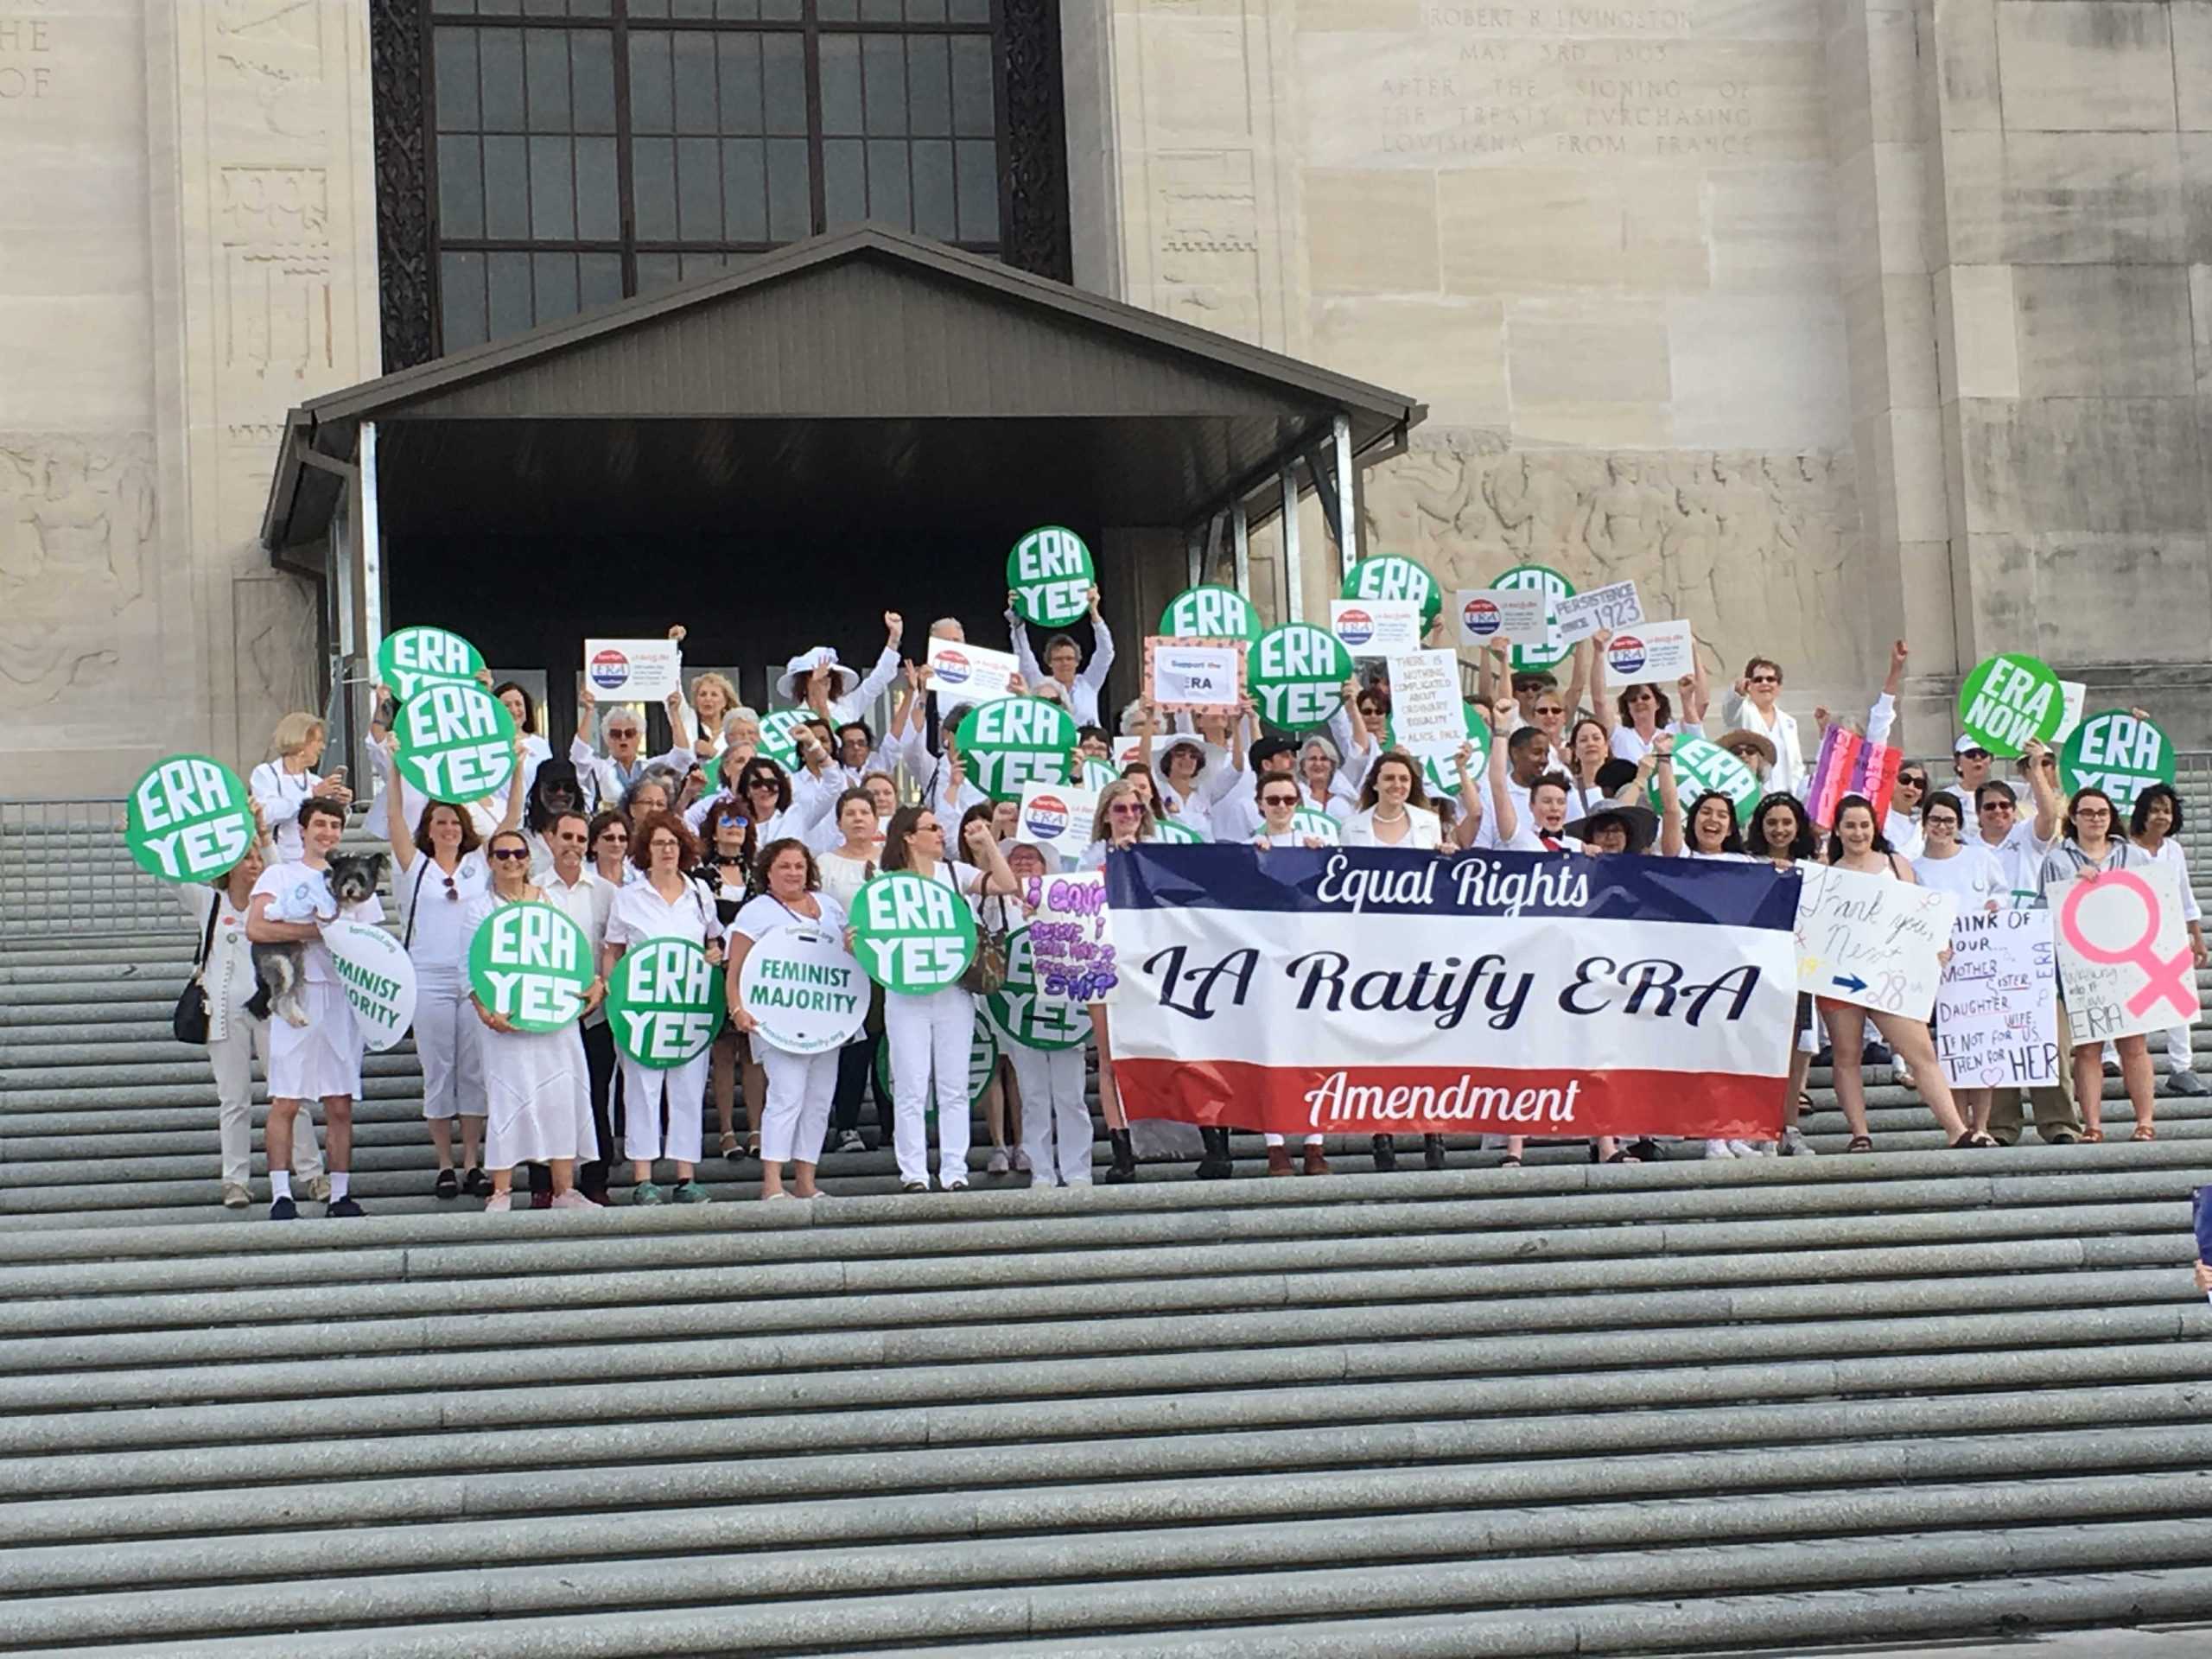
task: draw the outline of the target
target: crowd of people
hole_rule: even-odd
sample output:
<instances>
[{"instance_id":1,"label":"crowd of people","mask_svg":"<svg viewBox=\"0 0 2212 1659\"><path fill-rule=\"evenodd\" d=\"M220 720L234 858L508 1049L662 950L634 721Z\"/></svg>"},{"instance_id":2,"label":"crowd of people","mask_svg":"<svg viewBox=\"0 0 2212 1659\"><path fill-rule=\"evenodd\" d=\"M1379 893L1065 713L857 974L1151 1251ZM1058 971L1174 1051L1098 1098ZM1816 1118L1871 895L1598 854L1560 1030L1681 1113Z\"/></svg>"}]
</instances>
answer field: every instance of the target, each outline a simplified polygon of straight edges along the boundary
<instances>
[{"instance_id":1,"label":"crowd of people","mask_svg":"<svg viewBox=\"0 0 2212 1659\"><path fill-rule=\"evenodd\" d=\"M1020 924L1027 880L1181 830L1223 843L1536 850L1832 866L1951 892L1961 909L2037 906L2078 871L2168 861L2183 874L2181 800L2169 787L2145 789L2126 815L2098 788L2060 798L2055 756L2031 741L2010 783L1987 749L1960 739L1946 779L1907 762L1886 810L1849 794L1818 824L1805 803L1809 746L1781 702L1783 665L1758 656L1719 695L1718 744L1752 770L1764 791L1746 817L1729 795L1678 779L1675 745L1708 732L1713 700L1702 671L1673 684L1607 685L1602 632L1554 671L1515 671L1503 650L1480 652L1476 707L1489 738L1439 760L1393 747L1387 681L1351 678L1326 728L1296 736L1264 730L1254 711L1172 718L1142 698L1118 710L1111 733L1100 702L1113 650L1093 594L1092 653L1063 632L1034 655L1026 626L1008 614L1025 693L1061 702L1079 727L1078 760L1108 766L1086 847L1068 861L1022 833L1015 806L977 788L899 615L865 677L824 646L793 658L774 689L798 714L784 766L728 679L707 671L666 701L671 746L649 755L641 710L581 695L576 735L556 758L528 690L511 680L491 688L517 721L515 775L500 794L467 802L423 798L394 766L386 702L368 822L389 842L399 931L418 981L414 1026L437 1198L572 1209L617 1202L610 1176L626 1161L628 1204L706 1203L707 1112L724 1167L756 1176L764 1200L813 1198L823 1160L870 1150L862 1109L873 1092L874 1147L893 1149L903 1191L961 1190L971 1182L969 1054L980 999L958 985L922 995L877 992L863 1030L829 1054L789 1054L766 1038L740 993L745 956L784 927L845 929L860 887L880 872L906 871L948 887L995 929ZM220 1111L224 1203L249 1207L250 1052L266 1059L270 1217L291 1218L302 1196L348 1217L352 1103L359 1095L363 1043L314 922L288 921L285 897L316 887L347 823L353 796L342 772L321 773L322 722L289 715L250 781L264 841L212 887L187 889L201 944ZM1830 1065L1853 1153L1872 1148L1863 1071L1871 1062L1910 1084L1955 1147L2014 1144L2028 1112L2044 1142L2101 1140L2102 1046L2058 1029L2070 1062L2050 1086L2012 1092L1951 1088L1924 1023L1802 995L1778 1139L1705 1142L1710 1158L1809 1154L1800 1122L1809 1067ZM1107 1009L1092 1006L1090 1052L1004 1046L980 1101L988 1148L981 1174L1077 1187L1091 1181L1094 1127L1085 1094L1093 1066L1110 1151L1105 1181L1135 1179L1135 1147L1116 1094ZM470 989L470 942L504 905L551 903L579 925L595 954L583 1019L556 1033L518 1031ZM620 1054L603 1000L624 951L667 938L688 940L727 969L728 1020L709 1051L659 1071ZM251 944L304 945L308 1023L255 1018ZM2152 1064L2145 1038L2115 1046L2138 1141L2156 1135ZM1908 651L1900 641L1863 728L1875 743L1890 735ZM1268 1135L1268 1174L1329 1173L1322 1136L1307 1135L1300 1160ZM2166 1035L2171 1093L2203 1093L2181 1028ZM1666 1155L1654 1139L1592 1141L1592 1160L1633 1163ZM1232 1174L1227 1128L1204 1129L1198 1177ZM1368 1148L1377 1167L1395 1166L1396 1142L1382 1135ZM2188 926L2195 962L2207 961L2193 897ZM889 690L894 706L880 732L867 714ZM1429 1135L1423 1161L1442 1167L1445 1141ZM962 623L944 619L931 634L964 641ZM1497 1147L1509 1167L1525 1154L1517 1136ZM383 920L373 895L348 913Z\"/></svg>"}]
</instances>

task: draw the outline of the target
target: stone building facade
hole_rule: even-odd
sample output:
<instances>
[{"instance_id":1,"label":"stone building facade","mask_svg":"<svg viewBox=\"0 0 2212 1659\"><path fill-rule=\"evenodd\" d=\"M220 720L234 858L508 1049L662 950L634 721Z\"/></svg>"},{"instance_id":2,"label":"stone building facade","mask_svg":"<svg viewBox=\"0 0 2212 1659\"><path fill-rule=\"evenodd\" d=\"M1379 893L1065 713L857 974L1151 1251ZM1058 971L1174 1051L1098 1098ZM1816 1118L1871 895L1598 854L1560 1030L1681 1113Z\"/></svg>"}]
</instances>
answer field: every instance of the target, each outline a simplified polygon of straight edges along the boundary
<instances>
[{"instance_id":1,"label":"stone building facade","mask_svg":"<svg viewBox=\"0 0 2212 1659\"><path fill-rule=\"evenodd\" d=\"M1863 704L1895 636L1913 642L1906 741L1942 746L1958 673L1990 651L2028 648L2092 685L2092 703L2143 702L2188 747L2211 745L2212 0L1058 0L1073 275L1078 284L1413 394L1431 408L1413 449L1367 477L1363 549L1411 553L1454 587L1533 559L1582 582L1634 576L1654 612L1694 618L1716 671L1758 650L1788 664L1793 706ZM361 0L0 0L0 795L109 792L158 753L189 747L251 764L276 714L307 700L319 676L313 589L273 569L254 538L283 411L380 368L369 7ZM1332 585L1318 512L1304 529L1309 614ZM1281 568L1264 532L1253 549L1256 597L1279 605Z\"/></svg>"}]
</instances>

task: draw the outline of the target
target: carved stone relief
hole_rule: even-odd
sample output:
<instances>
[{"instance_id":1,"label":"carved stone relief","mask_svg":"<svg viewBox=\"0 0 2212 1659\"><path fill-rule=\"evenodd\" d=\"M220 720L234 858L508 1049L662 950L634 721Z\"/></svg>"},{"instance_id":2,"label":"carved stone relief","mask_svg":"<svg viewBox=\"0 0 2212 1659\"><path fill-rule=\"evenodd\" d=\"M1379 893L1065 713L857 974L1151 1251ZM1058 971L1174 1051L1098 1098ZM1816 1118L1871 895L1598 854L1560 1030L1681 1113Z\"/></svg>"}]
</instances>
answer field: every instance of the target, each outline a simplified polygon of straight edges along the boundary
<instances>
[{"instance_id":1,"label":"carved stone relief","mask_svg":"<svg viewBox=\"0 0 2212 1659\"><path fill-rule=\"evenodd\" d=\"M1853 472L1848 454L1512 449L1497 432L1460 429L1368 473L1363 487L1363 553L1401 552L1424 563L1447 588L1481 586L1512 564L1531 561L1560 569L1578 588L1634 579L1649 615L1692 620L1711 670L1733 673L1753 651L1780 657L1793 670L1792 686L1854 687L1871 652L1866 612L1845 568L1858 519Z\"/></svg>"},{"instance_id":2,"label":"carved stone relief","mask_svg":"<svg viewBox=\"0 0 2212 1659\"><path fill-rule=\"evenodd\" d=\"M79 690L97 690L110 677L135 626L146 624L147 564L156 509L151 439L144 435L0 434L0 679L9 699L52 705Z\"/></svg>"},{"instance_id":3,"label":"carved stone relief","mask_svg":"<svg viewBox=\"0 0 2212 1659\"><path fill-rule=\"evenodd\" d=\"M315 588L304 580L285 573L274 572L236 578L232 585L238 697L235 753L253 762L267 756L267 744L276 721L287 712L319 707L315 671L318 641Z\"/></svg>"}]
</instances>

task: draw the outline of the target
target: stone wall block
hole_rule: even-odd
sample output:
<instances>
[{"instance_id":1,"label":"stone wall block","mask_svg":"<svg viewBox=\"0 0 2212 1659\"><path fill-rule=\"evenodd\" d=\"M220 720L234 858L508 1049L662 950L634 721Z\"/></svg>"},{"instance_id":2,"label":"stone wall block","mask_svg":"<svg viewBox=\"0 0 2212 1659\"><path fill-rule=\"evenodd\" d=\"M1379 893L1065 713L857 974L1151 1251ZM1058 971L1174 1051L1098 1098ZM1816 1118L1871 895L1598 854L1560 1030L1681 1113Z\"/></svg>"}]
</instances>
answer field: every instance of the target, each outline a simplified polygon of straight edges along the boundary
<instances>
[{"instance_id":1,"label":"stone wall block","mask_svg":"<svg viewBox=\"0 0 2212 1659\"><path fill-rule=\"evenodd\" d=\"M2176 124L2176 94L2167 4L2162 0L1999 0L1997 21L2000 84L2005 124L2012 130L2172 130Z\"/></svg>"},{"instance_id":2,"label":"stone wall block","mask_svg":"<svg viewBox=\"0 0 2212 1659\"><path fill-rule=\"evenodd\" d=\"M2022 265L2014 270L2019 385L2024 397L2181 397L2194 392L2193 347L2188 273L2178 265Z\"/></svg>"},{"instance_id":3,"label":"stone wall block","mask_svg":"<svg viewBox=\"0 0 2212 1659\"><path fill-rule=\"evenodd\" d=\"M1999 130L2004 124L1998 65L1997 0L1943 0L1923 10L1924 28L1932 53L1936 119L1943 131Z\"/></svg>"},{"instance_id":4,"label":"stone wall block","mask_svg":"<svg viewBox=\"0 0 2212 1659\"><path fill-rule=\"evenodd\" d=\"M2037 653L2055 663L2113 658L2202 663L2205 658L2207 538L2171 532L2127 534L2051 531L2036 538Z\"/></svg>"},{"instance_id":5,"label":"stone wall block","mask_svg":"<svg viewBox=\"0 0 2212 1659\"><path fill-rule=\"evenodd\" d=\"M2212 0L2170 0L2170 16L2177 102L2177 123L2183 130L2212 130Z\"/></svg>"},{"instance_id":6,"label":"stone wall block","mask_svg":"<svg viewBox=\"0 0 2212 1659\"><path fill-rule=\"evenodd\" d=\"M1949 259L1964 264L2159 263L2181 260L2187 241L2182 184L2183 153L2170 133L1974 132L1946 135L1942 158Z\"/></svg>"},{"instance_id":7,"label":"stone wall block","mask_svg":"<svg viewBox=\"0 0 2212 1659\"><path fill-rule=\"evenodd\" d=\"M2012 398L2021 395L2013 268L2008 265L1952 265L1936 276L1933 286L1939 340L1940 397L1946 404L1962 398Z\"/></svg>"},{"instance_id":8,"label":"stone wall block","mask_svg":"<svg viewBox=\"0 0 2212 1659\"><path fill-rule=\"evenodd\" d=\"M2205 532L2207 519L2195 397L2075 397L1961 400L1957 405L1967 525L1972 531L2006 531L2028 535L2051 531L2127 533L2170 531Z\"/></svg>"},{"instance_id":9,"label":"stone wall block","mask_svg":"<svg viewBox=\"0 0 2212 1659\"><path fill-rule=\"evenodd\" d=\"M1308 169L1302 179L1308 278L1313 294L1433 295L1440 289L1436 175L1424 172Z\"/></svg>"}]
</instances>

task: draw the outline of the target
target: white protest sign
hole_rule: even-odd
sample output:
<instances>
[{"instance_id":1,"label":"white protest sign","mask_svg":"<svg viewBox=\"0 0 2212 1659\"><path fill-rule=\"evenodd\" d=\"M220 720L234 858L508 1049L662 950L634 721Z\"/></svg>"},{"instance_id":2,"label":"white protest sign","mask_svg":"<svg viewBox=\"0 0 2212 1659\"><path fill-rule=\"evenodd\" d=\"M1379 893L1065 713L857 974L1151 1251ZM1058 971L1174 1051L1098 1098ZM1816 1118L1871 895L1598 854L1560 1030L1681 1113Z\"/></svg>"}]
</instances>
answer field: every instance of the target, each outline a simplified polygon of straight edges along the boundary
<instances>
[{"instance_id":1,"label":"white protest sign","mask_svg":"<svg viewBox=\"0 0 2212 1659\"><path fill-rule=\"evenodd\" d=\"M865 1023L871 998L871 988L856 959L846 950L841 934L817 926L793 925L773 930L748 948L739 981L741 1006L756 1020L758 1034L785 1054L817 1054L840 1046L857 1034Z\"/></svg>"},{"instance_id":2,"label":"white protest sign","mask_svg":"<svg viewBox=\"0 0 2212 1659\"><path fill-rule=\"evenodd\" d=\"M1694 646L1688 620L1642 624L1631 630L1617 632L1605 651L1607 677L1617 686L1647 682L1667 685L1692 673L1694 664Z\"/></svg>"},{"instance_id":3,"label":"white protest sign","mask_svg":"<svg viewBox=\"0 0 2212 1659\"><path fill-rule=\"evenodd\" d=\"M2087 688L2086 683L2062 680L2058 682L2061 690L2063 711L2060 725L2046 746L2054 748L2060 747L2081 723L2085 709Z\"/></svg>"},{"instance_id":4,"label":"white protest sign","mask_svg":"<svg viewBox=\"0 0 2212 1659\"><path fill-rule=\"evenodd\" d=\"M1040 997L1086 1004L1103 1002L1117 981L1103 872L1089 872L1030 880L1026 885L1025 901L1033 908L1028 930L1037 992Z\"/></svg>"},{"instance_id":5,"label":"white protest sign","mask_svg":"<svg viewBox=\"0 0 2212 1659\"><path fill-rule=\"evenodd\" d=\"M415 965L398 938L381 927L343 919L324 925L322 940L369 1050L387 1051L400 1040L411 1025L417 995Z\"/></svg>"},{"instance_id":6,"label":"white protest sign","mask_svg":"<svg viewBox=\"0 0 2212 1659\"><path fill-rule=\"evenodd\" d=\"M1167 711L1236 710L1241 704L1245 645L1243 642L1192 642L1154 637L1146 640L1146 696Z\"/></svg>"},{"instance_id":7,"label":"white protest sign","mask_svg":"<svg viewBox=\"0 0 2212 1659\"><path fill-rule=\"evenodd\" d=\"M661 703L671 693L682 690L682 664L678 642L664 639L586 639L584 648L584 671L587 683L599 701Z\"/></svg>"},{"instance_id":8,"label":"white protest sign","mask_svg":"<svg viewBox=\"0 0 2212 1659\"><path fill-rule=\"evenodd\" d=\"M1603 629L1618 631L1643 625L1645 619L1634 582L1624 581L1571 594L1556 601L1555 613L1558 623L1557 640L1563 645L1573 645Z\"/></svg>"},{"instance_id":9,"label":"white protest sign","mask_svg":"<svg viewBox=\"0 0 2212 1659\"><path fill-rule=\"evenodd\" d=\"M1955 909L1953 895L1885 875L1800 863L1802 880L1796 924L1800 991L1925 1022L1930 1014L1941 976L1939 955L1949 940Z\"/></svg>"},{"instance_id":10,"label":"white protest sign","mask_svg":"<svg viewBox=\"0 0 2212 1659\"><path fill-rule=\"evenodd\" d=\"M1553 639L1549 616L1549 596L1539 588L1491 588L1456 592L1459 618L1459 644L1478 646L1513 643L1548 644Z\"/></svg>"},{"instance_id":11,"label":"white protest sign","mask_svg":"<svg viewBox=\"0 0 2212 1659\"><path fill-rule=\"evenodd\" d=\"M1331 629L1357 658L1385 658L1421 650L1424 631L1420 605L1414 601L1341 600L1331 601Z\"/></svg>"},{"instance_id":12,"label":"white protest sign","mask_svg":"<svg viewBox=\"0 0 2212 1659\"><path fill-rule=\"evenodd\" d=\"M2040 910L2004 910L1993 913L1977 912L1957 917L1950 937L1951 958L1944 969L1935 1006L1936 1051L1951 1085L1960 1088L2041 1087L2056 1082L2060 1058L2057 1046L2056 963L2050 912Z\"/></svg>"},{"instance_id":13,"label":"white protest sign","mask_svg":"<svg viewBox=\"0 0 2212 1659\"><path fill-rule=\"evenodd\" d=\"M2192 957L2185 931L2179 878L2170 864L2147 863L2097 873L2087 871L2047 893L2073 1040L2076 1045L2190 1024L2200 1012Z\"/></svg>"},{"instance_id":14,"label":"white protest sign","mask_svg":"<svg viewBox=\"0 0 2212 1659\"><path fill-rule=\"evenodd\" d=\"M1128 734L1116 736L1111 742L1112 764L1118 770L1138 762L1143 736L1140 734Z\"/></svg>"},{"instance_id":15,"label":"white protest sign","mask_svg":"<svg viewBox=\"0 0 2212 1659\"><path fill-rule=\"evenodd\" d=\"M1097 808L1097 791L1070 785L1032 783L1023 788L1014 840L1052 849L1071 861L1088 847Z\"/></svg>"},{"instance_id":16,"label":"white protest sign","mask_svg":"<svg viewBox=\"0 0 2212 1659\"><path fill-rule=\"evenodd\" d=\"M1460 693L1458 657L1452 651L1416 651L1389 658L1388 670L1391 691L1391 730L1395 742L1414 755L1455 755L1467 738L1465 705Z\"/></svg>"},{"instance_id":17,"label":"white protest sign","mask_svg":"<svg viewBox=\"0 0 2212 1659\"><path fill-rule=\"evenodd\" d=\"M1019 677L1019 665L1015 654L932 636L927 644L926 660L931 671L929 685L937 695L940 709L944 711L1014 696L1013 684Z\"/></svg>"}]
</instances>

